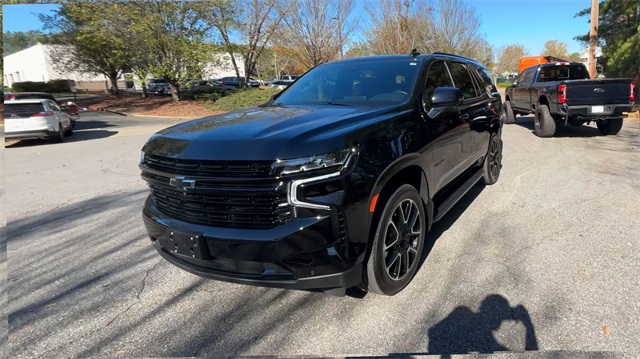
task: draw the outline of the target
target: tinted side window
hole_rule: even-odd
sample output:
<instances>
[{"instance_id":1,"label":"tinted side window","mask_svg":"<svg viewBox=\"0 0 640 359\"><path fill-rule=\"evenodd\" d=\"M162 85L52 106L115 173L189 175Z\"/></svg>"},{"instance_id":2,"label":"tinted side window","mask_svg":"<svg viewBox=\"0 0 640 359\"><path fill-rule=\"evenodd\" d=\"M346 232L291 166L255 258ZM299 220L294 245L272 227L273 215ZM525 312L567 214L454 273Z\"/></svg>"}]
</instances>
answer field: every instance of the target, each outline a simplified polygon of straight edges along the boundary
<instances>
[{"instance_id":1,"label":"tinted side window","mask_svg":"<svg viewBox=\"0 0 640 359\"><path fill-rule=\"evenodd\" d=\"M50 108L55 111L62 111L60 107L54 102L53 101L49 101L48 103Z\"/></svg>"},{"instance_id":2,"label":"tinted side window","mask_svg":"<svg viewBox=\"0 0 640 359\"><path fill-rule=\"evenodd\" d=\"M533 82L533 80L536 70L536 68L531 68L524 71L524 81L522 82L529 84Z\"/></svg>"},{"instance_id":3,"label":"tinted side window","mask_svg":"<svg viewBox=\"0 0 640 359\"><path fill-rule=\"evenodd\" d=\"M431 107L431 98L436 87L454 87L450 76L447 68L444 61L436 61L430 65L426 81L425 90L423 94L423 100L425 108Z\"/></svg>"},{"instance_id":4,"label":"tinted side window","mask_svg":"<svg viewBox=\"0 0 640 359\"><path fill-rule=\"evenodd\" d=\"M455 86L459 88L462 92L465 100L478 97L472 78L469 72L464 64L456 62L450 62L449 66L453 79Z\"/></svg>"}]
</instances>

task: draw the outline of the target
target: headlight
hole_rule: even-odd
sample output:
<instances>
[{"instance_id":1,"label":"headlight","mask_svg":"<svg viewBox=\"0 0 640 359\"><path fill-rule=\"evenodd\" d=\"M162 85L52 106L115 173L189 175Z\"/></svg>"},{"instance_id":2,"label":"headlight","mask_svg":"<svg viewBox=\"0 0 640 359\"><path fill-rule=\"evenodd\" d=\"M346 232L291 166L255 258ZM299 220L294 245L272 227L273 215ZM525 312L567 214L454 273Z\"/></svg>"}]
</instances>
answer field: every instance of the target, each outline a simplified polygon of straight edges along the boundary
<instances>
[{"instance_id":1,"label":"headlight","mask_svg":"<svg viewBox=\"0 0 640 359\"><path fill-rule=\"evenodd\" d=\"M299 173L321 169L330 168L335 169L331 173L319 174L315 176L291 181L288 196L288 203L294 206L315 209L321 209L328 210L331 208L326 205L307 202L303 199L298 197L298 189L306 184L329 179L340 175L343 169L351 168L355 163L357 152L357 148L350 148L333 153L291 160L277 161L276 166L280 169L282 174Z\"/></svg>"},{"instance_id":2,"label":"headlight","mask_svg":"<svg viewBox=\"0 0 640 359\"><path fill-rule=\"evenodd\" d=\"M140 162L142 165L145 161L145 155L144 151L141 151L140 158Z\"/></svg>"},{"instance_id":3,"label":"headlight","mask_svg":"<svg viewBox=\"0 0 640 359\"><path fill-rule=\"evenodd\" d=\"M284 174L289 174L310 171L327 168L336 167L336 171L339 171L352 165L357 152L357 148L349 148L337 152L320 155L288 160L277 160L276 165L277 172Z\"/></svg>"}]
</instances>

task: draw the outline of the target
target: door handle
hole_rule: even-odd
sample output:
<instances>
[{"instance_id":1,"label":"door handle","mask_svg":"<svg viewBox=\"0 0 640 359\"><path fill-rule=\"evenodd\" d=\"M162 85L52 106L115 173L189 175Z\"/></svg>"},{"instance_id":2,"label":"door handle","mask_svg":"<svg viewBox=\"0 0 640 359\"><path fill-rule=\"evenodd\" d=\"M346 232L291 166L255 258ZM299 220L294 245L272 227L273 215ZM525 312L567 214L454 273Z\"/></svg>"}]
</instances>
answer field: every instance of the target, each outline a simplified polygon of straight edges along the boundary
<instances>
[{"instance_id":1,"label":"door handle","mask_svg":"<svg viewBox=\"0 0 640 359\"><path fill-rule=\"evenodd\" d=\"M460 120L467 120L469 118L469 114L464 114L460 116Z\"/></svg>"}]
</instances>

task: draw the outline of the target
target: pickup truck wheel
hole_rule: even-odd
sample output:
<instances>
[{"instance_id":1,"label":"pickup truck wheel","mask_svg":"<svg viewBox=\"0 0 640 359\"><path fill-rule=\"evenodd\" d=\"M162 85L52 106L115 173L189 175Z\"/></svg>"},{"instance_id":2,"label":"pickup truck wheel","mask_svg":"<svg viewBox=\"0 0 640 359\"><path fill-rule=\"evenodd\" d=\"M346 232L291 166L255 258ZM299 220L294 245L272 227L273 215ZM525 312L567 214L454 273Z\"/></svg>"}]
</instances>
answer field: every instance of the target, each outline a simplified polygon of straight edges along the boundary
<instances>
[{"instance_id":1,"label":"pickup truck wheel","mask_svg":"<svg viewBox=\"0 0 640 359\"><path fill-rule=\"evenodd\" d=\"M608 119L604 120L596 121L597 129L604 135L615 135L619 133L622 128L623 124L623 119Z\"/></svg>"},{"instance_id":2,"label":"pickup truck wheel","mask_svg":"<svg viewBox=\"0 0 640 359\"><path fill-rule=\"evenodd\" d=\"M386 202L376 230L371 252L364 271L363 286L367 291L383 295L391 296L399 292L411 281L417 270L421 257L426 229L426 213L420 195L413 186L406 184L399 187Z\"/></svg>"},{"instance_id":3,"label":"pickup truck wheel","mask_svg":"<svg viewBox=\"0 0 640 359\"><path fill-rule=\"evenodd\" d=\"M499 177L501 169L502 149L502 140L498 134L493 133L490 138L488 151L484 161L483 169L484 169L483 181L485 185L491 185L496 183Z\"/></svg>"},{"instance_id":4,"label":"pickup truck wheel","mask_svg":"<svg viewBox=\"0 0 640 359\"><path fill-rule=\"evenodd\" d=\"M535 122L535 132L537 136L542 137L551 137L555 134L556 130L556 123L550 113L549 108L545 105L539 105L536 110L534 122Z\"/></svg>"},{"instance_id":5,"label":"pickup truck wheel","mask_svg":"<svg viewBox=\"0 0 640 359\"><path fill-rule=\"evenodd\" d=\"M506 124L511 124L515 123L515 114L511 106L510 101L505 101L502 107L501 114L501 118L503 123Z\"/></svg>"}]
</instances>

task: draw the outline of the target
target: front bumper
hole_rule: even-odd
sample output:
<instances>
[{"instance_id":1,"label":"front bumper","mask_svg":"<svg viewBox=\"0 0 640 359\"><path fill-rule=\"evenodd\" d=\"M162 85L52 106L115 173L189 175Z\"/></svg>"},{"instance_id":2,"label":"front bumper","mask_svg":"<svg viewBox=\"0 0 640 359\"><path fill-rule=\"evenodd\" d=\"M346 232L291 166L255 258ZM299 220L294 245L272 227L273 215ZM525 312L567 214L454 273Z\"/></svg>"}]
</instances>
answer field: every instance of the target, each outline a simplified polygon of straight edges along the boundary
<instances>
[{"instance_id":1,"label":"front bumper","mask_svg":"<svg viewBox=\"0 0 640 359\"><path fill-rule=\"evenodd\" d=\"M197 275L218 280L243 284L291 289L306 289L331 290L339 288L350 288L360 283L362 276L362 266L360 261L345 254L346 238L336 234L336 219L339 209L333 209L323 216L299 218L270 229L250 229L220 228L187 223L169 217L158 211L150 195L146 202L143 211L143 218L148 233L156 249L166 260L184 270ZM192 238L197 235L199 246L194 253L176 244L174 232L185 233Z\"/></svg>"},{"instance_id":2,"label":"front bumper","mask_svg":"<svg viewBox=\"0 0 640 359\"><path fill-rule=\"evenodd\" d=\"M603 112L592 112L594 106L587 105L573 106L562 105L558 106L558 114L566 118L570 117L580 120L618 119L628 117L623 113L632 111L633 104L615 104L611 105L603 105Z\"/></svg>"}]
</instances>

